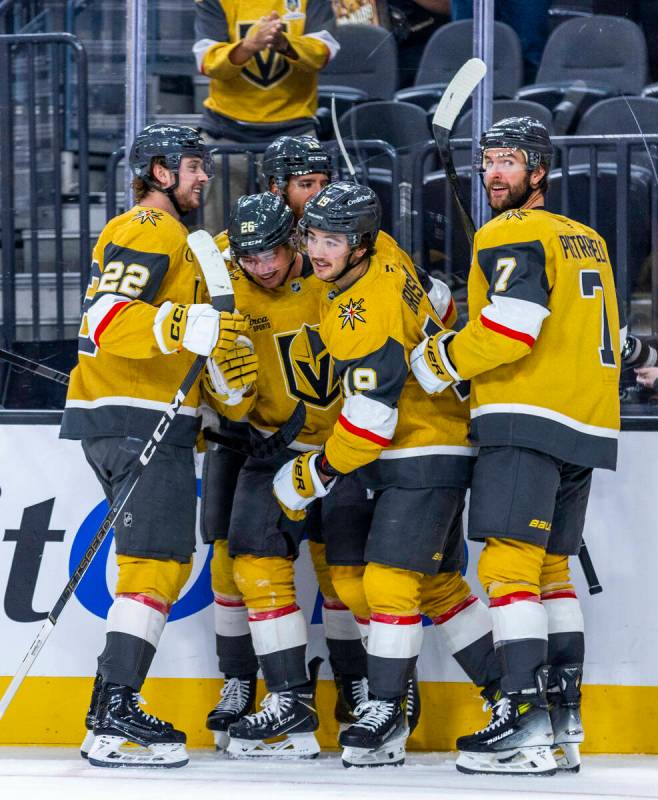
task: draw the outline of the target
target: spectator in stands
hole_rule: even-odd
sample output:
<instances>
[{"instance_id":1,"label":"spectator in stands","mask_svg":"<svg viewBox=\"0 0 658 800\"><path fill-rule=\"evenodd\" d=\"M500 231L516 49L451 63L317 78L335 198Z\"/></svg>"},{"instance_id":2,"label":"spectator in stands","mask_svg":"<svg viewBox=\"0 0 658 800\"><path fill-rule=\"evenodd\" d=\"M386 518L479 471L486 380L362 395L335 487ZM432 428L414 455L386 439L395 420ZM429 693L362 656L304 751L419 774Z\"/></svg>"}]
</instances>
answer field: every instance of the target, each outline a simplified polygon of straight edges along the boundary
<instances>
[{"instance_id":1,"label":"spectator in stands","mask_svg":"<svg viewBox=\"0 0 658 800\"><path fill-rule=\"evenodd\" d=\"M658 393L658 367L643 367L635 369L636 379L637 384L649 390Z\"/></svg>"},{"instance_id":2,"label":"spectator in stands","mask_svg":"<svg viewBox=\"0 0 658 800\"><path fill-rule=\"evenodd\" d=\"M330 32L334 20L329 0L252 0L240 3L235 0L197 0L196 9L194 52L199 70L211 79L201 126L208 143L268 143L277 136L311 134L315 133L314 116L317 105L317 74L340 48ZM206 227L216 233L224 226L220 180L206 197ZM247 158L243 157L231 158L231 194L233 199L246 191Z\"/></svg>"},{"instance_id":3,"label":"spectator in stands","mask_svg":"<svg viewBox=\"0 0 658 800\"><path fill-rule=\"evenodd\" d=\"M517 33L521 42L524 61L524 83L528 84L534 81L548 35L548 12L552 0L534 0L530 3L526 0L495 0L495 19L510 25ZM452 20L465 19L473 17L473 0L452 0Z\"/></svg>"}]
</instances>

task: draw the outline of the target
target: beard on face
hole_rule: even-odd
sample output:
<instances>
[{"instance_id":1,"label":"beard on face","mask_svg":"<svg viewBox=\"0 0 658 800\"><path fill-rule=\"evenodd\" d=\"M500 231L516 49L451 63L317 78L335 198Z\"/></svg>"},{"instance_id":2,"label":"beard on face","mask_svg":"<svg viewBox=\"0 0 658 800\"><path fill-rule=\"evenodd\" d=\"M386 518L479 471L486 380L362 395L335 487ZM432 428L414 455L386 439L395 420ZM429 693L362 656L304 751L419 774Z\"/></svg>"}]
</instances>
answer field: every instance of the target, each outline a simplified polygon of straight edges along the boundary
<instances>
[{"instance_id":1,"label":"beard on face","mask_svg":"<svg viewBox=\"0 0 658 800\"><path fill-rule=\"evenodd\" d=\"M528 199L532 191L530 183L530 176L526 174L521 184L516 187L507 186L508 190L508 194L501 200L496 201L499 205L493 205L490 186L486 190L489 205L495 214L499 214L511 209L520 208Z\"/></svg>"}]
</instances>

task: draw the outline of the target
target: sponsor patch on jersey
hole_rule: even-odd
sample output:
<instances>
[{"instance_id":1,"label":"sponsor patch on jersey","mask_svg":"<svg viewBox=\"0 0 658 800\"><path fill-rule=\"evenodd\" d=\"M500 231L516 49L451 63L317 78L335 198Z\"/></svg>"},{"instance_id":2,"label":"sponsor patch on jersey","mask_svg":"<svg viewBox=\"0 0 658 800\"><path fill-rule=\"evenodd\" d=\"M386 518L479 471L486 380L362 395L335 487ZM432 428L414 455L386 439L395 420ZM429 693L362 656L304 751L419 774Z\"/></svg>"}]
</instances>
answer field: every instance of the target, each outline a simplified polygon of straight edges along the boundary
<instances>
[{"instance_id":1,"label":"sponsor patch on jersey","mask_svg":"<svg viewBox=\"0 0 658 800\"><path fill-rule=\"evenodd\" d=\"M145 208L139 210L132 219L135 221L139 221L142 225L148 222L155 226L159 220L163 217L163 213L151 208Z\"/></svg>"},{"instance_id":2,"label":"sponsor patch on jersey","mask_svg":"<svg viewBox=\"0 0 658 800\"><path fill-rule=\"evenodd\" d=\"M329 353L319 334L319 325L311 326L305 323L300 330L279 334L275 337L283 365L288 394L292 397L319 408L328 408L340 397L340 383L335 373L333 362Z\"/></svg>"},{"instance_id":3,"label":"sponsor patch on jersey","mask_svg":"<svg viewBox=\"0 0 658 800\"><path fill-rule=\"evenodd\" d=\"M364 298L354 301L351 297L346 304L339 304L340 313L338 315L342 322L341 329L343 329L349 324L352 330L355 330L356 321L366 323L364 315L366 310L363 306Z\"/></svg>"},{"instance_id":4,"label":"sponsor patch on jersey","mask_svg":"<svg viewBox=\"0 0 658 800\"><path fill-rule=\"evenodd\" d=\"M266 330L271 328L271 324L267 315L253 316L249 314L245 314L245 319L248 325L254 332Z\"/></svg>"}]
</instances>

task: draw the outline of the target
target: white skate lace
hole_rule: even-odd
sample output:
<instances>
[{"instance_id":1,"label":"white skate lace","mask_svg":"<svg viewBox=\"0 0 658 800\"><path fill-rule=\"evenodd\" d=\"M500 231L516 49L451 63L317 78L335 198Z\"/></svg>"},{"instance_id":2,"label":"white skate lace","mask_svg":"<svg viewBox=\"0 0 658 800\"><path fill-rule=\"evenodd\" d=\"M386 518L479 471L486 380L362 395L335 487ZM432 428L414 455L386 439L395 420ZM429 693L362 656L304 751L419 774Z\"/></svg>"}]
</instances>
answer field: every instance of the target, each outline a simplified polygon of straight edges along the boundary
<instances>
[{"instance_id":1,"label":"white skate lace","mask_svg":"<svg viewBox=\"0 0 658 800\"><path fill-rule=\"evenodd\" d=\"M287 712L292 706L293 699L290 694L268 693L260 704L263 710L250 715L245 718L249 723L256 726L261 724L270 722L276 719L281 722L281 714Z\"/></svg>"},{"instance_id":2,"label":"white skate lace","mask_svg":"<svg viewBox=\"0 0 658 800\"><path fill-rule=\"evenodd\" d=\"M244 708L248 700L250 685L248 681L234 677L227 680L221 690L220 695L220 699L216 706L216 710L231 713L240 713Z\"/></svg>"},{"instance_id":3,"label":"white skate lace","mask_svg":"<svg viewBox=\"0 0 658 800\"><path fill-rule=\"evenodd\" d=\"M369 700L359 704L353 712L358 719L357 725L368 729L374 731L389 720L394 709L394 703L391 701L377 700Z\"/></svg>"},{"instance_id":4,"label":"white skate lace","mask_svg":"<svg viewBox=\"0 0 658 800\"><path fill-rule=\"evenodd\" d=\"M492 719L486 727L476 732L476 735L493 731L506 722L509 714L510 706L510 701L508 697L503 697L493 705L489 701L485 701L483 708L484 711L491 710L493 715Z\"/></svg>"},{"instance_id":5,"label":"white skate lace","mask_svg":"<svg viewBox=\"0 0 658 800\"><path fill-rule=\"evenodd\" d=\"M356 709L360 707L368 701L368 682L366 677L360 679L351 681L351 691L355 706L354 711L356 714Z\"/></svg>"},{"instance_id":6,"label":"white skate lace","mask_svg":"<svg viewBox=\"0 0 658 800\"><path fill-rule=\"evenodd\" d=\"M146 705L147 701L138 692L134 692L132 696L132 705L135 711L147 722L154 725L165 727L170 724L156 717L145 712L140 704Z\"/></svg>"}]
</instances>

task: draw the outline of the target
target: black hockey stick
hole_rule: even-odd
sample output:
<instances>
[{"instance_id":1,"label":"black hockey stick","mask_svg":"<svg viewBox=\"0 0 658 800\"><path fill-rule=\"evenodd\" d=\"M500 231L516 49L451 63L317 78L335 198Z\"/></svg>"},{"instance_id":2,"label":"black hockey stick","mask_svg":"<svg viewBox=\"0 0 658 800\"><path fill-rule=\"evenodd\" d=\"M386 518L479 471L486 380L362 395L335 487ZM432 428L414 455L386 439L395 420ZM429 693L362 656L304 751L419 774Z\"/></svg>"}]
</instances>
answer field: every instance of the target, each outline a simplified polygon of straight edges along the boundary
<instances>
[{"instance_id":1,"label":"black hockey stick","mask_svg":"<svg viewBox=\"0 0 658 800\"><path fill-rule=\"evenodd\" d=\"M475 226L462 195L457 174L454 165L450 143L450 134L455 121L469 97L488 71L486 65L481 59L473 58L466 62L458 71L444 91L432 121L432 128L439 155L442 163L467 236L472 246L475 233Z\"/></svg>"},{"instance_id":2,"label":"black hockey stick","mask_svg":"<svg viewBox=\"0 0 658 800\"><path fill-rule=\"evenodd\" d=\"M5 712L55 626L64 608L82 579L91 562L135 488L142 474L156 451L159 442L163 439L180 409L186 396L195 384L206 362L206 356L198 355L193 363L135 463L79 563L49 614L47 619L28 651L0 701L0 719ZM187 237L190 248L198 258L215 310L234 311L234 298L231 281L221 254L217 251L218 259L212 254L208 240L214 247L214 242L206 231L198 231Z\"/></svg>"},{"instance_id":3,"label":"black hockey stick","mask_svg":"<svg viewBox=\"0 0 658 800\"><path fill-rule=\"evenodd\" d=\"M233 451L259 459L269 459L287 448L295 439L303 427L306 417L306 407L303 401L299 401L290 417L281 426L277 431L267 438L250 428L250 442L248 443L239 437L214 431L209 428L203 428L203 434L206 440L219 444Z\"/></svg>"},{"instance_id":4,"label":"black hockey stick","mask_svg":"<svg viewBox=\"0 0 658 800\"><path fill-rule=\"evenodd\" d=\"M69 380L69 376L65 373L3 348L0 348L0 359L14 366L64 385L68 385Z\"/></svg>"},{"instance_id":5,"label":"black hockey stick","mask_svg":"<svg viewBox=\"0 0 658 800\"><path fill-rule=\"evenodd\" d=\"M450 133L456 119L467 100L486 73L486 65L481 59L473 58L466 62L455 75L446 89L437 108L432 121L432 129L442 163L461 217L464 229L471 245L474 245L475 225L463 199L454 165L450 143ZM586 543L583 539L578 555L582 570L587 581L590 594L597 594L603 590L597 576Z\"/></svg>"}]
</instances>

